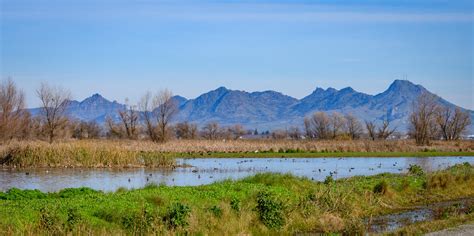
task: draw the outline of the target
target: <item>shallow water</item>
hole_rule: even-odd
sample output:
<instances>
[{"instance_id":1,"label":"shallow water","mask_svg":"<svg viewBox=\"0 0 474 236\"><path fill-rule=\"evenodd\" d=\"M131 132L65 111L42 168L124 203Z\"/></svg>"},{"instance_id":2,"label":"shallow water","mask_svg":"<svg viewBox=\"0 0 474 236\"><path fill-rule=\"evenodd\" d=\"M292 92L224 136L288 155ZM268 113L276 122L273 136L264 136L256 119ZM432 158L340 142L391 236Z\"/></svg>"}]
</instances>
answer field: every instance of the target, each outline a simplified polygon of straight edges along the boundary
<instances>
[{"instance_id":1,"label":"shallow water","mask_svg":"<svg viewBox=\"0 0 474 236\"><path fill-rule=\"evenodd\" d=\"M441 219L445 218L447 214L453 215L454 214L464 214L469 212L474 202L474 198L468 198L470 199L465 199L454 201L443 202L425 206L420 206L414 209L372 218L366 222L368 231L372 233L383 233L392 232L403 227L416 223Z\"/></svg>"},{"instance_id":2,"label":"shallow water","mask_svg":"<svg viewBox=\"0 0 474 236\"><path fill-rule=\"evenodd\" d=\"M0 191L5 191L14 187L22 189L37 189L47 192L52 192L71 187L88 187L99 190L108 191L114 191L121 187L128 188L141 188L150 183L174 186L193 186L207 184L226 179L237 179L263 172L290 173L297 176L307 177L314 180L321 181L327 176L332 174L334 178L342 178L360 175L373 175L386 172L391 173L405 173L410 164L420 165L426 171L432 171L446 168L455 164L466 162L474 164L474 157L421 157L371 158L353 157L351 158L212 158L178 159L178 163L194 166L187 168L177 168L173 170L135 168L137 169L77 169L72 168L62 169L36 169L20 170L0 169Z\"/></svg>"}]
</instances>

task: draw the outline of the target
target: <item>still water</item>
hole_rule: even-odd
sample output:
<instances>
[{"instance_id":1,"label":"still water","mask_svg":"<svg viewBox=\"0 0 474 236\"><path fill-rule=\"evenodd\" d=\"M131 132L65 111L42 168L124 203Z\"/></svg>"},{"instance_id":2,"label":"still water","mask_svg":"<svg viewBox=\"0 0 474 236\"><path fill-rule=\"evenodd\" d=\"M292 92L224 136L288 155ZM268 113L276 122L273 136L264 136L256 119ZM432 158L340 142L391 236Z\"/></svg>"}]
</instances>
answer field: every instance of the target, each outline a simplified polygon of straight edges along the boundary
<instances>
[{"instance_id":1,"label":"still water","mask_svg":"<svg viewBox=\"0 0 474 236\"><path fill-rule=\"evenodd\" d=\"M207 184L227 179L237 179L263 172L289 173L318 181L322 181L327 176L332 174L334 178L342 178L360 175L373 175L386 172L391 173L406 173L410 164L418 164L426 171L433 171L446 168L459 163L468 162L474 165L474 157L427 157L417 158L413 157L375 158L347 157L349 158L214 158L178 159L178 163L193 167L179 168L171 170L138 168L134 169L75 169L71 168L65 169L34 169L20 170L0 169L0 191L5 191L13 187L23 189L38 189L45 192L54 192L65 188L86 187L106 191L114 191L121 187L130 189L143 187L147 184L163 184L171 186L193 186Z\"/></svg>"}]
</instances>

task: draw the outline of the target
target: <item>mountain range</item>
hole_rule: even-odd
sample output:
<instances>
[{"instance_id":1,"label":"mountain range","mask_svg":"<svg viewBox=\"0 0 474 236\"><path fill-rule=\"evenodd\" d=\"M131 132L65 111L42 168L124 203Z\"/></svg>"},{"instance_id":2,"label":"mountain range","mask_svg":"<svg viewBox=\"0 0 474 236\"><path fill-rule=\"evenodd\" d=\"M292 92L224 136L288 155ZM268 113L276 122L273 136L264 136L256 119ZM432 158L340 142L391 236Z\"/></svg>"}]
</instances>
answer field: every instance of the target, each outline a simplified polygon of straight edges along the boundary
<instances>
[{"instance_id":1,"label":"mountain range","mask_svg":"<svg viewBox=\"0 0 474 236\"><path fill-rule=\"evenodd\" d=\"M406 80L395 80L384 92L374 95L367 94L356 91L350 87L339 90L332 88L325 89L317 88L309 95L301 99L294 98L275 91L249 92L229 89L221 87L203 94L193 99L189 99L179 96L173 97L180 110L175 117L174 122L189 121L201 126L209 122L217 122L223 125L241 124L248 129L268 130L283 129L293 126L302 126L304 117L318 111L331 112L338 112L344 114L353 114L361 120L367 120L379 122L386 118L390 120L392 125L400 131L406 131L407 127L409 114L413 103L421 93L431 93L421 85L416 85ZM107 116L118 119L117 111L126 106L115 101L109 101L97 93L82 101L71 101L67 110L67 115L71 118L84 121L94 121L103 124ZM437 96L439 103L453 107L457 106ZM33 115L38 114L39 108L29 109ZM468 110L468 111L474 119L474 112ZM474 131L472 124L469 131Z\"/></svg>"}]
</instances>

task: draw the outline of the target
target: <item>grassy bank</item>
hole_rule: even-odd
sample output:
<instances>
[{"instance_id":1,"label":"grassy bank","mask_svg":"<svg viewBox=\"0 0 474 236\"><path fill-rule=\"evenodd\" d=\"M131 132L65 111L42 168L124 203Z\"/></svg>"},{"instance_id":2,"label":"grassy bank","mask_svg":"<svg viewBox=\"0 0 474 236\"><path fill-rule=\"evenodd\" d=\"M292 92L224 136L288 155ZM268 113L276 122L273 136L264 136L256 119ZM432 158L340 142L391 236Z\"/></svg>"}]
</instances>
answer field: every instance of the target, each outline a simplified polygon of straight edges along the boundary
<instances>
[{"instance_id":1,"label":"grassy bank","mask_svg":"<svg viewBox=\"0 0 474 236\"><path fill-rule=\"evenodd\" d=\"M370 141L366 140L354 141L334 141L248 140L217 141L201 140L176 140L161 144L145 141L85 140L87 141L67 141L51 144L43 142L16 142L0 145L0 165L7 167L27 168L42 167L84 167L93 168L112 167L116 168L133 167L160 167L171 168L175 167L175 157L189 158L212 157L220 158L233 157L400 157L451 156L474 156L474 141L435 142L430 146L416 146L412 140L384 141Z\"/></svg>"},{"instance_id":2,"label":"grassy bank","mask_svg":"<svg viewBox=\"0 0 474 236\"><path fill-rule=\"evenodd\" d=\"M14 189L0 195L0 234L64 234L68 232L75 234L173 234L177 233L233 235L240 234L291 234L303 232L340 232L352 233L365 231L364 218L397 211L424 204L468 197L474 198L474 167L467 164L454 166L447 170L425 174L414 167L409 175L384 174L368 177L356 177L334 181L328 179L323 183L287 175L271 174L260 174L237 181L226 181L204 186L190 187L149 186L143 189L133 190L121 189L113 193L104 193L86 189L66 189L57 193L42 193L38 191L23 191ZM447 227L474 220L473 213L461 215L448 215L441 225ZM412 232L428 231L435 228L429 227L430 223L423 223L427 224L419 230L408 227L405 231Z\"/></svg>"}]
</instances>

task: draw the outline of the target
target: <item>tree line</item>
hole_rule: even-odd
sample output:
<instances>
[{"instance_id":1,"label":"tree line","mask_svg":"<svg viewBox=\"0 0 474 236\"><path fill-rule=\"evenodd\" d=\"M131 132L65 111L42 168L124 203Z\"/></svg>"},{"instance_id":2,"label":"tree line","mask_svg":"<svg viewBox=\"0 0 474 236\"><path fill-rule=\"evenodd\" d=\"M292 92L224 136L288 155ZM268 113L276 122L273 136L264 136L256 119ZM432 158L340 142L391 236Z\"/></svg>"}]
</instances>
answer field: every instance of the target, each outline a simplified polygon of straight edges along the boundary
<instances>
[{"instance_id":1,"label":"tree line","mask_svg":"<svg viewBox=\"0 0 474 236\"><path fill-rule=\"evenodd\" d=\"M70 119L67 115L67 108L71 100L71 93L66 89L44 83L36 90L36 95L41 102L41 106L38 114L34 116L25 109L25 96L23 91L17 87L14 81L8 79L0 83L0 140L23 139L44 139L51 143L58 138L92 139L96 138L133 139L146 139L156 142L165 142L171 139L238 139L245 135L257 135L261 138L282 139L346 140L354 140L363 138L373 140L383 140L391 138L400 138L402 134L391 123L387 116L381 122L369 121L362 121L350 114L317 112L305 118L302 126L303 130L296 126L283 130L268 131L260 133L256 130L247 130L241 125L221 126L216 122L210 122L199 128L197 124L188 122L175 123L173 121L178 111L178 107L171 91L163 90L153 93L149 92L145 93L136 105L129 105L127 99L125 106L117 111L117 117L107 117L103 126L94 121L88 122ZM424 93L412 104L412 109L408 122L408 136L416 141L420 145L429 145L432 140L457 140L461 138L471 123L470 115L467 111L441 104L435 95Z\"/></svg>"}]
</instances>

